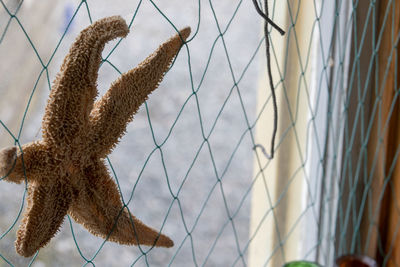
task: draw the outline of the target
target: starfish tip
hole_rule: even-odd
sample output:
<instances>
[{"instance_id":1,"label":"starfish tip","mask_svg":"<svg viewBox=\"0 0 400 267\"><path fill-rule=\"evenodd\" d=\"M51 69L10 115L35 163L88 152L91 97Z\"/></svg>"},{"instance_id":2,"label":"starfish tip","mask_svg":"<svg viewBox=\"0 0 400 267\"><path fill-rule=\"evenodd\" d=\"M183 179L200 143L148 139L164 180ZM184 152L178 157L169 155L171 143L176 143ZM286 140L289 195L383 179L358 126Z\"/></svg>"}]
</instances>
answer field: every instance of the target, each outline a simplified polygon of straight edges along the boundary
<instances>
[{"instance_id":1,"label":"starfish tip","mask_svg":"<svg viewBox=\"0 0 400 267\"><path fill-rule=\"evenodd\" d=\"M183 28L181 31L180 29L180 34L182 38L182 39L186 41L186 40L189 36L191 32L191 28L190 27L187 27Z\"/></svg>"},{"instance_id":2,"label":"starfish tip","mask_svg":"<svg viewBox=\"0 0 400 267\"><path fill-rule=\"evenodd\" d=\"M159 239L157 241L156 246L159 246L169 248L174 246L174 244L173 240L172 240L168 237L164 235L160 235Z\"/></svg>"},{"instance_id":3,"label":"starfish tip","mask_svg":"<svg viewBox=\"0 0 400 267\"><path fill-rule=\"evenodd\" d=\"M16 240L15 245L16 252L20 255L24 257L29 257L33 256L36 252L38 250L32 249L34 248L27 246L29 245L19 240Z\"/></svg>"},{"instance_id":4,"label":"starfish tip","mask_svg":"<svg viewBox=\"0 0 400 267\"><path fill-rule=\"evenodd\" d=\"M121 16L117 15L115 16L107 17L95 22L95 24L97 23L100 25L107 25L107 27L108 27L118 35L116 36L125 37L129 32L129 28L126 22Z\"/></svg>"},{"instance_id":5,"label":"starfish tip","mask_svg":"<svg viewBox=\"0 0 400 267\"><path fill-rule=\"evenodd\" d=\"M12 167L13 164L16 159L17 148L15 147L6 147L8 148L1 149L0 152L0 178L3 178L4 175L5 177Z\"/></svg>"}]
</instances>

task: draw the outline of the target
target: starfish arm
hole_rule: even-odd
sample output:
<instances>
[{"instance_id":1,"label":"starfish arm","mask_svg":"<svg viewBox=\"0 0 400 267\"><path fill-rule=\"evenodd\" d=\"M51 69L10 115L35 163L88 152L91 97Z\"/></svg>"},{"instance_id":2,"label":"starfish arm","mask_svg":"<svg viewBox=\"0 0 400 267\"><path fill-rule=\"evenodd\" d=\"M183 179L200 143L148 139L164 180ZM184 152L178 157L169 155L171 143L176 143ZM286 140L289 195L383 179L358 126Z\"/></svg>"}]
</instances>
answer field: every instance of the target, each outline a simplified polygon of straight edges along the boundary
<instances>
[{"instance_id":1,"label":"starfish arm","mask_svg":"<svg viewBox=\"0 0 400 267\"><path fill-rule=\"evenodd\" d=\"M134 245L142 244L141 245L170 247L173 246L173 242L170 238L147 226L128 212L127 208L123 208L117 186L109 175L106 168L102 162L96 166L88 167L85 171L86 178L80 179L88 181L84 190L81 190L78 196L73 202L68 212L73 219L84 226L90 232L95 235L121 244Z\"/></svg>"},{"instance_id":2,"label":"starfish arm","mask_svg":"<svg viewBox=\"0 0 400 267\"><path fill-rule=\"evenodd\" d=\"M90 134L90 149L95 153L101 157L105 157L113 148L125 132L127 124L132 120L134 115L147 98L150 93L157 88L165 73L169 68L174 58L183 44L182 40L186 40L190 33L190 27L180 30L180 34L175 35L159 47L158 49L135 68L124 74L112 84L110 88L102 98L96 102L90 116L91 129Z\"/></svg>"},{"instance_id":3,"label":"starfish arm","mask_svg":"<svg viewBox=\"0 0 400 267\"><path fill-rule=\"evenodd\" d=\"M4 180L9 182L20 183L24 181L26 176L28 180L34 180L34 176L39 173L42 166L46 164L47 160L47 155L46 150L44 145L39 142L33 142L22 146L22 154L17 147L8 147L0 150L0 178L4 179Z\"/></svg>"},{"instance_id":4,"label":"starfish arm","mask_svg":"<svg viewBox=\"0 0 400 267\"><path fill-rule=\"evenodd\" d=\"M15 245L17 253L23 256L28 257L32 256L36 251L46 245L59 229L63 221L71 202L71 194L67 187L59 183L51 185L44 185L30 184L28 188L27 207L17 233L17 238Z\"/></svg>"},{"instance_id":5,"label":"starfish arm","mask_svg":"<svg viewBox=\"0 0 400 267\"><path fill-rule=\"evenodd\" d=\"M97 94L96 82L98 74L98 70L101 63L101 53L105 45L105 43L117 37L125 37L129 30L124 20L119 15L102 19L94 23L82 31L71 47L69 53L65 58L60 70L54 82L46 108L42 123L43 133L43 139L48 143L61 147L70 144L74 138L79 138L81 134L87 126L89 113L93 106L94 100Z\"/></svg>"}]
</instances>

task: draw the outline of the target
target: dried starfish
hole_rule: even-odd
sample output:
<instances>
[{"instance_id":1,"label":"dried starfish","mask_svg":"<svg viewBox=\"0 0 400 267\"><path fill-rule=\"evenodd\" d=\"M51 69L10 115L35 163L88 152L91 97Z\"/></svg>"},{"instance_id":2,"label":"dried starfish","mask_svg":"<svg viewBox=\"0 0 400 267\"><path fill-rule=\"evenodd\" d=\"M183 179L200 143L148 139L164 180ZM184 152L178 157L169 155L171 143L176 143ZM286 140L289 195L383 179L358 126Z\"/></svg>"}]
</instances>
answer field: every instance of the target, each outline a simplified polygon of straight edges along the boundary
<instances>
[{"instance_id":1,"label":"dried starfish","mask_svg":"<svg viewBox=\"0 0 400 267\"><path fill-rule=\"evenodd\" d=\"M96 82L101 61L101 53L106 42L117 37L125 37L129 31L128 27L121 17L115 16L99 20L81 32L69 51L54 82L46 108L42 123L43 135L42 139L22 146L22 153L15 147L6 148L0 151L0 176L9 182L20 183L26 179L28 183L27 207L17 233L16 250L19 254L28 257L47 244L56 233L67 214L95 235L121 244L172 247L174 241L147 226L137 219L123 206L115 183L110 176L104 163L104 159L113 149L126 130L126 125L130 122L140 106L157 87L178 51L190 33L190 28L186 28L163 44L158 49L135 68L124 74L112 84L110 88L102 98L95 102L97 94Z\"/></svg>"}]
</instances>

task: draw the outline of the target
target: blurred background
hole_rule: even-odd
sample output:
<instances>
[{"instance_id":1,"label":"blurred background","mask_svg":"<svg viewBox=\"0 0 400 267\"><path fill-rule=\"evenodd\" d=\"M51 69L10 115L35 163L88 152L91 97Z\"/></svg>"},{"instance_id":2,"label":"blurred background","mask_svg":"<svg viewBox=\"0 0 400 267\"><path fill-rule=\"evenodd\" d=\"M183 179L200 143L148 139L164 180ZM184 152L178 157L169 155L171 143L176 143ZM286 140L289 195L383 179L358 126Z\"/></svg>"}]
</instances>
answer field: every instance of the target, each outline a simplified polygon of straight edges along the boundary
<instances>
[{"instance_id":1,"label":"blurred background","mask_svg":"<svg viewBox=\"0 0 400 267\"><path fill-rule=\"evenodd\" d=\"M103 239L92 236L80 225L66 219L60 232L39 254L32 266L78 266L95 256L94 263L98 266L128 266L137 260L137 266L149 265L162 266L170 262L181 267L193 263L223 266L234 260L231 255L237 254L239 244L248 239L250 213L250 196L245 192L252 182L252 147L243 110L251 121L255 119L259 61L252 58L257 51L261 39L260 32L261 23L250 2L217 1L213 6L221 30L240 27L240 31L227 31L224 38L227 45L228 60L212 10L208 7L199 10L204 3L189 1L86 1L3 1L0 10L0 31L2 35L0 46L1 69L0 94L0 120L22 144L41 138L41 121L52 82L70 46L80 31L98 19L113 15L121 15L131 25L129 34L110 55L118 40L109 43L102 54L113 64L104 63L100 69L98 83L99 95L103 95L119 74L133 68L167 39L176 33L176 29L191 26L194 39L180 53L174 65L158 88L128 126L127 133L109 157L122 191L123 196L133 214L150 226L161 229L175 241L173 249L152 249L145 257L139 248L124 246L108 242L102 247ZM0 253L11 263L17 266L27 265L31 259L26 260L16 254L13 245L20 216L24 187L3 182L0 187L2 199L0 229L3 234L17 219L17 224L0 240ZM4 127L0 127L0 147L14 145L14 139ZM237 80L245 73L238 86L242 95L238 97L229 64ZM228 220L228 213L235 217L233 225ZM18 22L6 12L17 13ZM179 192L179 202L172 197ZM162 144L161 150L156 150L156 144Z\"/></svg>"},{"instance_id":2,"label":"blurred background","mask_svg":"<svg viewBox=\"0 0 400 267\"><path fill-rule=\"evenodd\" d=\"M41 121L52 83L64 57L79 32L98 19L113 15L121 15L131 27L127 38L110 42L103 51L104 62L99 71L98 89L101 96L120 74L133 68L179 29L190 26L193 32L159 87L139 110L124 136L107 161L111 173L120 186L123 200L136 217L172 238L176 245L171 249L128 246L107 242L89 233L67 216L59 233L35 257L26 259L16 254L14 247L15 234L25 207L25 186L0 181L0 266L280 266L292 260L306 260L333 267L337 257L350 254L368 255L382 266L398 266L400 262L399 214L400 171L397 167L399 150L398 109L399 84L397 51L400 23L400 0L364 1L339 0L289 1L269 0L269 17L287 32L283 37L269 26L271 69L278 106L278 126L273 159L268 159L261 150L271 151L274 111L267 73L264 22L250 0L169 0L94 1L62 0L45 1L0 0L0 148L41 139ZM266 3L257 2L263 10Z\"/></svg>"}]
</instances>

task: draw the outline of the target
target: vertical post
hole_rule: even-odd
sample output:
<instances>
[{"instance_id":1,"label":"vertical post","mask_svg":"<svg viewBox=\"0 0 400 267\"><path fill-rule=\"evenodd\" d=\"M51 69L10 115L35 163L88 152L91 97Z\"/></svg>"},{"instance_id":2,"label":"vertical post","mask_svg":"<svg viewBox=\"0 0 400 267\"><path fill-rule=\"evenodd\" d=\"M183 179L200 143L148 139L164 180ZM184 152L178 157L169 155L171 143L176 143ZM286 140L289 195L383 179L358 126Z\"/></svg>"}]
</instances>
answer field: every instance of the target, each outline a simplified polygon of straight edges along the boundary
<instances>
[{"instance_id":1,"label":"vertical post","mask_svg":"<svg viewBox=\"0 0 400 267\"><path fill-rule=\"evenodd\" d=\"M374 188L374 195L376 200L384 192L384 197L380 209L379 232L373 236L379 242L379 234L384 249L385 255L381 255L376 246L376 255L380 257L381 265L385 263L389 266L400 266L400 214L399 210L400 202L400 119L400 109L398 93L400 81L399 68L399 63L400 55L398 50L400 29L400 0L389 1L387 0L381 0L379 8L379 17L377 31L382 33L382 40L377 40L380 44L378 55L378 63L379 67L378 72L378 93L372 101L380 101L381 115L374 118L376 127L373 141L370 146L371 158L377 150L379 154L378 166L375 171ZM383 186L388 180L390 181L387 187Z\"/></svg>"},{"instance_id":2,"label":"vertical post","mask_svg":"<svg viewBox=\"0 0 400 267\"><path fill-rule=\"evenodd\" d=\"M254 173L255 180L252 195L252 201L250 239L249 266L280 266L289 261L301 259L307 255L307 260L315 260L317 252L318 234L319 206L317 183L320 176L313 176L315 167L319 164L322 156L315 152L311 158L306 155L316 147L314 134L309 131L321 131L322 143L325 139L325 130L313 128L314 119L323 121L324 129L326 112L319 110L321 116L316 119L312 111L318 105L324 103L325 99L320 102L315 101L320 89L319 84L314 81L319 79L323 65L318 57L321 45L319 32L315 22L317 17L309 10L314 10L313 3L293 0L289 1L275 1L275 16L272 20L285 29L287 35L283 37L271 30L271 39L272 71L278 103L278 113L279 117L275 158L270 161L261 153L255 153ZM270 91L268 86L267 75L263 75L259 85L258 100L258 114L262 111L256 130L256 143L262 144L268 152L273 125L273 112L271 101L268 102ZM322 98L327 97L327 91L325 91ZM325 45L330 46L329 40Z\"/></svg>"}]
</instances>

